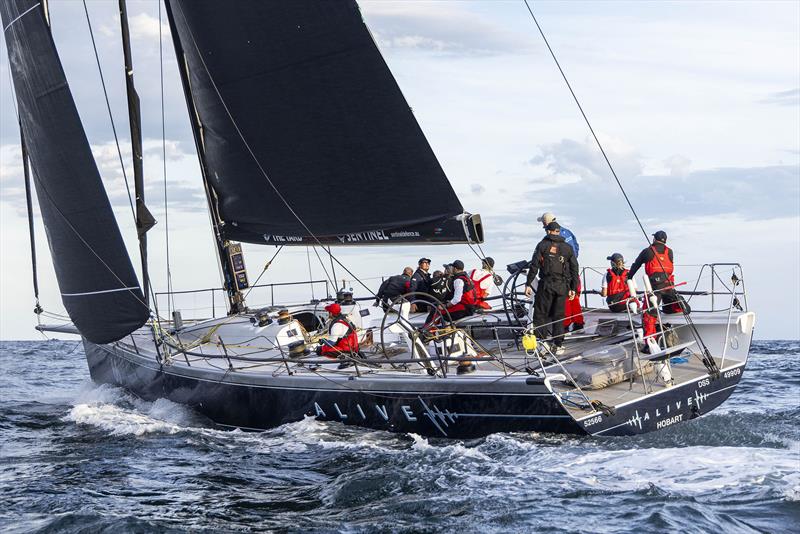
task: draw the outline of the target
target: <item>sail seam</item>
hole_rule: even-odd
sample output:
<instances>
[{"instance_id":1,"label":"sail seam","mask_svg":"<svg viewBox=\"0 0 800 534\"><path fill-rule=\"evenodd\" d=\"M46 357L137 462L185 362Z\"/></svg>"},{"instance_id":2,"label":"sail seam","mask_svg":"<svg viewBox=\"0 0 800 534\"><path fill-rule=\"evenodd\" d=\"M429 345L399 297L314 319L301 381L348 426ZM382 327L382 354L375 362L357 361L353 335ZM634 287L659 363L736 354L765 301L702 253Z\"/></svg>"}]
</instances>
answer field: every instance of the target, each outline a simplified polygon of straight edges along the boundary
<instances>
[{"instance_id":1,"label":"sail seam","mask_svg":"<svg viewBox=\"0 0 800 534\"><path fill-rule=\"evenodd\" d=\"M15 23L19 20L24 16L35 9L36 8L41 5L41 3L37 3L19 15L5 26L3 30L5 32Z\"/></svg>"},{"instance_id":2,"label":"sail seam","mask_svg":"<svg viewBox=\"0 0 800 534\"><path fill-rule=\"evenodd\" d=\"M79 293L61 293L62 296L67 297L83 296L108 293L141 289L139 285L135 286L129 287L124 287L115 289L95 291Z\"/></svg>"}]
</instances>

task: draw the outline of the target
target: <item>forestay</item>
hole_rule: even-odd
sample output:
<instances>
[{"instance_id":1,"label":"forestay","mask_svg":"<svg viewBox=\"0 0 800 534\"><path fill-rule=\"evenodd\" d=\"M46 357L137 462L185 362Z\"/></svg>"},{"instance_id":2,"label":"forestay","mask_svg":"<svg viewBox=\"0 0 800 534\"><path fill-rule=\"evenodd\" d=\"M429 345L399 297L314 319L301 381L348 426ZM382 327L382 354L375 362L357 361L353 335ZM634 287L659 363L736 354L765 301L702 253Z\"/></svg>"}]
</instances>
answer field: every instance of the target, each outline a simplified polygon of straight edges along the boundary
<instances>
[{"instance_id":1,"label":"forestay","mask_svg":"<svg viewBox=\"0 0 800 534\"><path fill-rule=\"evenodd\" d=\"M286 2L167 0L166 4L185 89L210 196L221 221L220 228L224 238L256 243L281 244L392 244L406 242L462 242L483 240L479 217L466 214L370 34L354 0L298 0Z\"/></svg>"},{"instance_id":2,"label":"forestay","mask_svg":"<svg viewBox=\"0 0 800 534\"><path fill-rule=\"evenodd\" d=\"M39 205L64 306L81 334L93 343L107 343L120 339L143 325L149 317L149 309L143 302L143 296L94 160L47 23L42 5L34 0L6 1L0 2L4 32L17 99L22 130L27 141Z\"/></svg>"}]
</instances>

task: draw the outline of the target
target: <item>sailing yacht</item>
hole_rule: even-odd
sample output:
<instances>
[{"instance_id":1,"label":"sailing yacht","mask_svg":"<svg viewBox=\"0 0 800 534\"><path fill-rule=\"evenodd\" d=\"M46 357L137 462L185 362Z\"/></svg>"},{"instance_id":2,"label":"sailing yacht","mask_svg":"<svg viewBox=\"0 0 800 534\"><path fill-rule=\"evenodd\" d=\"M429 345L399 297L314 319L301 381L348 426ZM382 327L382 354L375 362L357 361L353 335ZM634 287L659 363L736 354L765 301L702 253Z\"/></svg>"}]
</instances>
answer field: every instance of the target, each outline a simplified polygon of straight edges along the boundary
<instances>
[{"instance_id":1,"label":"sailing yacht","mask_svg":"<svg viewBox=\"0 0 800 534\"><path fill-rule=\"evenodd\" d=\"M412 309L418 294L397 299L386 308L372 305L373 295L358 296L346 291L298 305L249 307L243 293L249 286L240 243L318 248L339 264L330 247L465 243L476 246L484 241L481 218L462 207L353 1L234 2L164 0L200 164L229 314L184 322L178 313L167 319L159 314L146 271L146 231L154 223L137 188L136 216L143 264L141 285L126 249L85 134L50 31L46 4L31 0L2 0L0 6L19 112L27 186L34 185L63 301L72 323L66 326L41 326L42 330L80 334L93 381L121 386L146 399L166 398L192 407L222 427L262 430L309 417L384 430L450 438L469 438L497 432L534 431L619 436L655 431L699 417L723 403L743 377L756 315L739 305L743 290L741 269L733 264L728 307L659 317L661 335L646 355L641 350L641 304L657 297L647 283L633 291L626 313L588 312L585 334L569 336L564 355L556 355L534 335L519 288L525 262L512 266L501 296L502 308L455 322L442 311L433 330ZM362 351L332 360L318 356L312 348L325 333L325 303L336 300L357 331ZM423 183L428 193L411 204L396 202L396 192ZM131 69L127 68L132 117L139 113ZM464 360L477 363L476 372L459 376L454 368ZM124 39L127 34L124 1L121 6Z\"/></svg>"}]
</instances>

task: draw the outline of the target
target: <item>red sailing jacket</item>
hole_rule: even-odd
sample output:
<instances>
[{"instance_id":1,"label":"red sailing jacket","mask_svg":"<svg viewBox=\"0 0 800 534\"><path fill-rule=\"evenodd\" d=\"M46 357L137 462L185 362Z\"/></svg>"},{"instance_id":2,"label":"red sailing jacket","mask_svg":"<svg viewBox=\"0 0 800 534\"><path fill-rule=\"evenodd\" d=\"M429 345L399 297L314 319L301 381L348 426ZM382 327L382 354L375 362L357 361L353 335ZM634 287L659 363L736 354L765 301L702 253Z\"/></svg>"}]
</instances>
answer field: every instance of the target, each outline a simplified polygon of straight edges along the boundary
<instances>
[{"instance_id":1,"label":"red sailing jacket","mask_svg":"<svg viewBox=\"0 0 800 534\"><path fill-rule=\"evenodd\" d=\"M477 306L479 301L475 286L472 281L466 273L462 271L457 274L453 277L453 280L460 279L462 280L464 285L461 300L453 306L462 306L468 308Z\"/></svg>"},{"instance_id":2,"label":"red sailing jacket","mask_svg":"<svg viewBox=\"0 0 800 534\"><path fill-rule=\"evenodd\" d=\"M653 257L645 264L645 271L648 276L651 276L656 273L666 273L670 282L674 280L673 274L674 270L674 266L669 254L670 250L665 244L663 253L658 252L655 246L650 247L653 253Z\"/></svg>"},{"instance_id":3,"label":"red sailing jacket","mask_svg":"<svg viewBox=\"0 0 800 534\"><path fill-rule=\"evenodd\" d=\"M492 276L492 273L488 273L479 279L475 280L475 275L478 271L477 269L473 269L470 275L470 280L473 282L477 297L477 305L485 309L490 309L491 307L489 303L485 299L489 296L489 292L481 287L481 283L488 278Z\"/></svg>"},{"instance_id":4,"label":"red sailing jacket","mask_svg":"<svg viewBox=\"0 0 800 534\"><path fill-rule=\"evenodd\" d=\"M321 354L330 357L337 357L341 353L350 354L359 352L359 346L358 337L355 326L343 316L340 315L332 322L329 328L329 334L336 323L344 324L348 329L345 335L340 338L332 345L325 343L322 344Z\"/></svg>"},{"instance_id":5,"label":"red sailing jacket","mask_svg":"<svg viewBox=\"0 0 800 534\"><path fill-rule=\"evenodd\" d=\"M626 282L628 273L627 269L623 270L621 274L617 275L613 269L608 269L607 282L607 301L609 304L619 302L629 297L630 295Z\"/></svg>"}]
</instances>

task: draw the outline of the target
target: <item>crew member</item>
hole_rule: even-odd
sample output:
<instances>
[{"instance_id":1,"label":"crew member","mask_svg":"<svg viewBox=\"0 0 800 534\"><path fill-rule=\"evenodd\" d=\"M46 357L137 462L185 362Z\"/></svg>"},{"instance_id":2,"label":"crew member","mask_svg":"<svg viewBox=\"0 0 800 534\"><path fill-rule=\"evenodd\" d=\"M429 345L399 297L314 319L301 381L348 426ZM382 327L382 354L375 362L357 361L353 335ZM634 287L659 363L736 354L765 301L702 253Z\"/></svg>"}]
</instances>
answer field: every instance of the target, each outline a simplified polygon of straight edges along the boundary
<instances>
[{"instance_id":1,"label":"crew member","mask_svg":"<svg viewBox=\"0 0 800 534\"><path fill-rule=\"evenodd\" d=\"M326 357L337 359L357 356L359 352L359 344L356 326L342 314L341 306L337 303L331 303L323 309L328 312L329 318L328 335L328 339L322 339L317 350L318 353Z\"/></svg>"},{"instance_id":2,"label":"crew member","mask_svg":"<svg viewBox=\"0 0 800 534\"><path fill-rule=\"evenodd\" d=\"M480 269L473 269L470 274L470 278L474 285L477 293L478 299L477 306L483 309L491 309L491 305L486 300L490 295L495 283L495 275L493 271L494 261L492 257L487 257L482 260L482 265Z\"/></svg>"},{"instance_id":3,"label":"crew member","mask_svg":"<svg viewBox=\"0 0 800 534\"><path fill-rule=\"evenodd\" d=\"M659 231L653 234L654 239L652 245L642 250L631 267L627 277L632 279L639 269L643 265L659 303L663 303L662 312L667 313L691 312L689 306L676 292L674 286L674 260L673 251L666 246L667 234L663 231ZM647 310L643 315L643 328L645 337L656 334L657 318L657 311L651 304L647 302Z\"/></svg>"},{"instance_id":4,"label":"crew member","mask_svg":"<svg viewBox=\"0 0 800 534\"><path fill-rule=\"evenodd\" d=\"M475 286L470 278L464 271L464 263L460 260L456 260L452 263L453 275L453 296L447 304L446 309L449 314L451 319L456 320L472 315L478 302L477 292Z\"/></svg>"},{"instance_id":5,"label":"crew member","mask_svg":"<svg viewBox=\"0 0 800 534\"><path fill-rule=\"evenodd\" d=\"M411 283L410 288L412 292L423 293L430 294L431 288L431 275L429 272L431 259L422 257L418 262L418 267L411 277ZM412 311L419 311L423 312L428 310L429 305L424 302L417 302L412 307ZM414 300L429 300L421 295L414 295Z\"/></svg>"},{"instance_id":6,"label":"crew member","mask_svg":"<svg viewBox=\"0 0 800 534\"><path fill-rule=\"evenodd\" d=\"M451 263L452 271L453 297L448 301L445 309L450 318L454 321L473 315L478 302L478 297L475 287L470 278L464 271L464 263L460 260L456 260ZM470 361L460 361L457 367L457 374L464 374L474 372L476 368L475 364Z\"/></svg>"},{"instance_id":7,"label":"crew member","mask_svg":"<svg viewBox=\"0 0 800 534\"><path fill-rule=\"evenodd\" d=\"M445 271L438 270L434 272L431 279L430 292L432 296L440 303L444 303L451 299L453 294L452 279L452 274L447 274L452 268L447 265Z\"/></svg>"},{"instance_id":8,"label":"crew member","mask_svg":"<svg viewBox=\"0 0 800 534\"><path fill-rule=\"evenodd\" d=\"M618 313L626 311L626 303L630 295L627 285L628 271L625 267L625 261L621 253L614 253L606 259L611 261L611 266L603 276L600 295L605 298L610 311Z\"/></svg>"},{"instance_id":9,"label":"crew member","mask_svg":"<svg viewBox=\"0 0 800 534\"><path fill-rule=\"evenodd\" d=\"M577 298L565 300L565 312L564 325L565 331L569 331L572 324L572 331L578 331L584 329L584 319L580 303L581 285L580 275L578 278L578 283L575 289ZM562 226L560 234L564 241L572 247L576 261L579 256L579 245L576 237L569 229ZM544 227L551 222L556 221L556 217L553 213L547 212L537 219Z\"/></svg>"},{"instance_id":10,"label":"crew member","mask_svg":"<svg viewBox=\"0 0 800 534\"><path fill-rule=\"evenodd\" d=\"M534 312L533 321L538 337L544 340L551 337L557 355L563 352L565 299L576 299L576 288L578 284L578 264L573 250L560 235L560 225L552 220L546 227L547 235L536 247L528 270L525 293L529 297L533 292L533 283L538 273L539 280L534 303Z\"/></svg>"},{"instance_id":11,"label":"crew member","mask_svg":"<svg viewBox=\"0 0 800 534\"><path fill-rule=\"evenodd\" d=\"M398 297L407 293L411 290L411 278L413 271L410 267L405 267L402 274L392 276L383 281L376 295L375 305L384 304L390 304Z\"/></svg>"}]
</instances>

